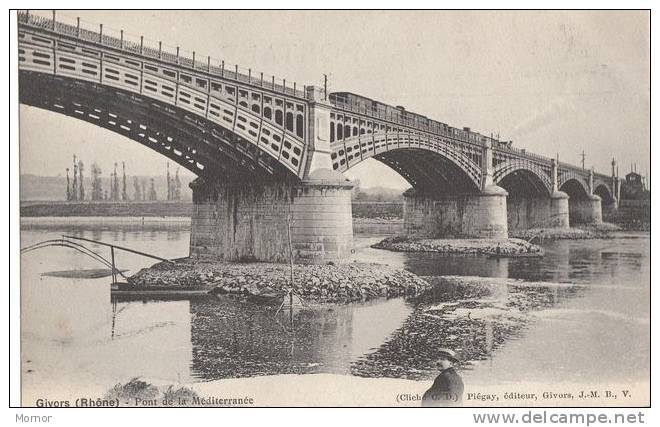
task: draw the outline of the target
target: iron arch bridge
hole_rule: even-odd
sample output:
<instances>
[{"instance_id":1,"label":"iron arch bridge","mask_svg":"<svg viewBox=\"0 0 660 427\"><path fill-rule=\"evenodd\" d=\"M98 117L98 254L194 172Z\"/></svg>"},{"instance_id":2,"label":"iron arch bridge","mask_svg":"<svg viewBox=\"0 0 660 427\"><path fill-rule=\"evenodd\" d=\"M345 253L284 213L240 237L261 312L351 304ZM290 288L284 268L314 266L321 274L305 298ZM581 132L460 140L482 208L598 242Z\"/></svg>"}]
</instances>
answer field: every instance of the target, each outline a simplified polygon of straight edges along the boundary
<instances>
[{"instance_id":1,"label":"iron arch bridge","mask_svg":"<svg viewBox=\"0 0 660 427\"><path fill-rule=\"evenodd\" d=\"M485 174L492 174L494 184L499 185L516 176L537 193L550 195L570 180L577 182L588 195L593 185L598 185L614 195L614 180L612 176L599 174L564 163L557 163L552 159L512 147L507 143L473 132L466 128L462 130L407 112L404 116L368 107L358 101L350 103L331 97L332 109L330 116L330 140L332 168L343 173L370 157L386 164L395 170L410 183L412 187L431 192L442 193L450 189L455 192L473 192L483 189ZM556 187L553 181L553 163L557 170ZM492 150L492 156L484 156L486 150ZM490 165L486 164L488 157L492 158ZM382 104L369 100L368 104ZM365 98L350 94L354 98ZM590 179L596 180L592 185Z\"/></svg>"},{"instance_id":2,"label":"iron arch bridge","mask_svg":"<svg viewBox=\"0 0 660 427\"><path fill-rule=\"evenodd\" d=\"M117 38L103 33L103 27L93 30L57 20L20 12L18 25L19 93L21 103L52 111L97 125L132 139L162 154L201 177L213 179L235 177L239 179L299 181L307 177L313 157L325 143L329 154L328 167L342 173L371 157L390 166L416 188L431 192L477 192L490 182L497 184L518 181L537 192L549 194L562 187L575 195L599 193L603 199L615 197L614 178L562 163L556 165L556 181L553 174L553 160L523 150L465 128L461 129L357 95L342 93L330 94L328 101L317 97L312 87L297 88L281 80L243 72L207 57L202 60L163 49L124 38L123 30Z\"/></svg>"},{"instance_id":3,"label":"iron arch bridge","mask_svg":"<svg viewBox=\"0 0 660 427\"><path fill-rule=\"evenodd\" d=\"M304 92L275 83L274 79L269 82L231 70L192 58L179 56L126 40L112 37L46 18L19 13L19 94L21 103L57 112L89 122L121 134L161 153L200 176L210 177L232 175L302 177L306 150L308 105Z\"/></svg>"}]
</instances>

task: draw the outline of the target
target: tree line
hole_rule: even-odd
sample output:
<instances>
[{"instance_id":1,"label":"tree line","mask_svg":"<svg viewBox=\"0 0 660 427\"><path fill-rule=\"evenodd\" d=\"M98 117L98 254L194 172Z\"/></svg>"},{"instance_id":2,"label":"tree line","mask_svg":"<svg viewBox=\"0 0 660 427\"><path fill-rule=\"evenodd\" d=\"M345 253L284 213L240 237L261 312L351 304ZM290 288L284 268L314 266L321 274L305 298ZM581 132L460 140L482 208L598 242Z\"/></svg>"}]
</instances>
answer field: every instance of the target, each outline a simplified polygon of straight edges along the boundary
<instances>
[{"instance_id":1,"label":"tree line","mask_svg":"<svg viewBox=\"0 0 660 427\"><path fill-rule=\"evenodd\" d=\"M95 161L91 167L91 195L86 194L84 183L84 176L85 166L82 160L78 159L74 153L72 168L66 168L66 178L67 182L66 201L82 201L86 200L99 201L154 201L159 200L156 190L154 177L149 179L149 188L147 188L147 179L141 179L137 176L133 176L133 192L132 196L128 194L128 187L125 162L121 161L121 179L118 172L118 163L114 162L114 167L109 176L109 189L103 187L103 173L101 168ZM178 167L171 175L168 161L166 170L167 188L166 200L181 200L181 183ZM73 172L72 178L69 173Z\"/></svg>"}]
</instances>

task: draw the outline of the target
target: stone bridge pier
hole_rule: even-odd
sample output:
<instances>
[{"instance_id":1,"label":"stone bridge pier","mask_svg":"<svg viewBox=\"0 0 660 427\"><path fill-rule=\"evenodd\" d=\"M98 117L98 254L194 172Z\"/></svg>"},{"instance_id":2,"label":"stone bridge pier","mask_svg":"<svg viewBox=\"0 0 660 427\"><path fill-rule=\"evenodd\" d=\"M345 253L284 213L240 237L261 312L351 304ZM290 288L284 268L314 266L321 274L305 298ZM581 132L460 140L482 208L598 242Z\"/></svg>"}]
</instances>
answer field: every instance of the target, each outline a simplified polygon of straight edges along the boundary
<instances>
[{"instance_id":1,"label":"stone bridge pier","mask_svg":"<svg viewBox=\"0 0 660 427\"><path fill-rule=\"evenodd\" d=\"M482 161L482 180L481 187L478 192L454 194L450 190L439 194L426 194L412 189L404 193L404 229L406 234L446 238L508 238L507 211L507 191L493 183L492 148L489 141L483 144Z\"/></svg>"},{"instance_id":2,"label":"stone bridge pier","mask_svg":"<svg viewBox=\"0 0 660 427\"><path fill-rule=\"evenodd\" d=\"M601 198L601 208L603 216L608 216L613 214L619 207L620 193L620 186L621 184L617 175L616 168L617 170L615 158L613 159L611 164L612 164L611 176L608 183L602 178L596 183L594 183L594 188L593 192Z\"/></svg>"},{"instance_id":3,"label":"stone bridge pier","mask_svg":"<svg viewBox=\"0 0 660 427\"><path fill-rule=\"evenodd\" d=\"M404 229L406 234L442 238L508 238L506 191L498 186L492 185L475 194L435 195L420 193L413 189L404 192Z\"/></svg>"},{"instance_id":4,"label":"stone bridge pier","mask_svg":"<svg viewBox=\"0 0 660 427\"><path fill-rule=\"evenodd\" d=\"M569 216L571 225L596 224L602 223L602 212L601 197L594 193L594 180L593 171L589 172L589 182L586 192L582 187L575 184L575 181L569 181L563 185L570 196L569 201Z\"/></svg>"},{"instance_id":5,"label":"stone bridge pier","mask_svg":"<svg viewBox=\"0 0 660 427\"><path fill-rule=\"evenodd\" d=\"M569 205L569 212L571 223L571 225L590 224L597 224L602 223L601 197L592 194L582 199L573 199Z\"/></svg>"},{"instance_id":6,"label":"stone bridge pier","mask_svg":"<svg viewBox=\"0 0 660 427\"><path fill-rule=\"evenodd\" d=\"M516 230L538 228L556 228L565 229L569 228L569 196L565 193L558 190L557 167L556 159L551 160L552 189L549 193L539 180L536 191L528 189L522 191L518 190L525 185L517 182L514 177L521 176L517 181L533 180L533 175L528 173L512 174L503 179L500 185L510 189L507 201L507 209L508 225L510 230Z\"/></svg>"},{"instance_id":7,"label":"stone bridge pier","mask_svg":"<svg viewBox=\"0 0 660 427\"><path fill-rule=\"evenodd\" d=\"M309 103L309 142L307 160L302 178L283 181L251 182L206 182L200 179L192 183L194 207L192 217L190 252L192 257L204 257L233 261L249 261L288 262L291 254L295 263L340 263L350 260L353 252L353 236L351 198L352 183L341 174L332 170L330 161L329 138L329 106L320 100L314 88L310 88L309 96L316 101Z\"/></svg>"},{"instance_id":8,"label":"stone bridge pier","mask_svg":"<svg viewBox=\"0 0 660 427\"><path fill-rule=\"evenodd\" d=\"M557 191L546 197L527 197L511 198L507 200L507 210L509 229L514 230L520 230L538 228L556 228L565 229L569 228L569 196L563 192Z\"/></svg>"}]
</instances>

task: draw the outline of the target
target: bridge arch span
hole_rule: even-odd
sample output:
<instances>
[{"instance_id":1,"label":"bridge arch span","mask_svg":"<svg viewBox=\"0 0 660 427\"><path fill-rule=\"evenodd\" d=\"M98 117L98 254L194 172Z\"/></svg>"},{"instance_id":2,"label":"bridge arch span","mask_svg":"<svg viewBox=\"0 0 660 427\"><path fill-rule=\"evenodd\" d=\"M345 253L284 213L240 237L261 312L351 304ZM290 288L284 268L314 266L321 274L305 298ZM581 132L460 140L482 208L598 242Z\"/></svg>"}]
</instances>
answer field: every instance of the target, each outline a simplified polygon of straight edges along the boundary
<instances>
[{"instance_id":1,"label":"bridge arch span","mask_svg":"<svg viewBox=\"0 0 660 427\"><path fill-rule=\"evenodd\" d=\"M601 199L603 204L610 204L615 202L614 198L610 189L607 185L603 184L597 184L594 190L594 194L598 195Z\"/></svg>"},{"instance_id":2,"label":"bridge arch span","mask_svg":"<svg viewBox=\"0 0 660 427\"><path fill-rule=\"evenodd\" d=\"M475 154L474 159L464 155L460 150L453 147L446 147L442 141L429 138L423 139L420 135L380 133L358 135L344 140L331 146L331 160L335 171L344 172L370 158L380 161L394 170L419 192L431 194L443 194L474 193L479 191L481 182L481 170Z\"/></svg>"},{"instance_id":3,"label":"bridge arch span","mask_svg":"<svg viewBox=\"0 0 660 427\"><path fill-rule=\"evenodd\" d=\"M601 198L601 212L609 214L618 207L617 201L609 185L603 182L600 182L595 184L594 194Z\"/></svg>"},{"instance_id":4,"label":"bridge arch span","mask_svg":"<svg viewBox=\"0 0 660 427\"><path fill-rule=\"evenodd\" d=\"M602 216L601 197L591 193L588 185L581 180L576 178L570 178L560 185L560 190L569 195L569 221L571 225L588 223L589 224L598 223L602 222Z\"/></svg>"},{"instance_id":5,"label":"bridge arch span","mask_svg":"<svg viewBox=\"0 0 660 427\"><path fill-rule=\"evenodd\" d=\"M375 155L373 158L387 165L409 182L412 187L421 193L440 195L476 193L480 190L478 184L454 162L449 158L435 152L421 149L409 148L402 148Z\"/></svg>"},{"instance_id":6,"label":"bridge arch span","mask_svg":"<svg viewBox=\"0 0 660 427\"><path fill-rule=\"evenodd\" d=\"M503 188L509 193L509 197L523 197L528 196L541 197L539 196L549 197L552 193L552 180L544 173L528 166L522 165L512 164L507 166L501 167L495 170L494 177L494 182L499 186Z\"/></svg>"},{"instance_id":7,"label":"bridge arch span","mask_svg":"<svg viewBox=\"0 0 660 427\"><path fill-rule=\"evenodd\" d=\"M569 196L570 200L583 200L589 198L590 192L587 184L581 180L576 178L570 178L562 183L559 188L559 190L565 193Z\"/></svg>"},{"instance_id":8,"label":"bridge arch span","mask_svg":"<svg viewBox=\"0 0 660 427\"><path fill-rule=\"evenodd\" d=\"M98 126L128 138L152 149L199 176L209 180L226 179L230 177L238 179L259 179L274 175L287 176L287 171L267 157L262 155L247 142L221 128L210 126L184 111L144 97L138 97L122 90L73 79L23 71L20 76L19 100L22 104L54 112Z\"/></svg>"},{"instance_id":9,"label":"bridge arch span","mask_svg":"<svg viewBox=\"0 0 660 427\"><path fill-rule=\"evenodd\" d=\"M509 169L507 174L501 172L508 169L500 169L500 174L496 175L498 179L496 183L509 193L506 201L507 211L507 224L509 230L514 230L538 228L567 228L569 224L569 217L567 196L562 193L552 192L552 184L549 179L544 179L547 175L534 169L518 165Z\"/></svg>"}]
</instances>

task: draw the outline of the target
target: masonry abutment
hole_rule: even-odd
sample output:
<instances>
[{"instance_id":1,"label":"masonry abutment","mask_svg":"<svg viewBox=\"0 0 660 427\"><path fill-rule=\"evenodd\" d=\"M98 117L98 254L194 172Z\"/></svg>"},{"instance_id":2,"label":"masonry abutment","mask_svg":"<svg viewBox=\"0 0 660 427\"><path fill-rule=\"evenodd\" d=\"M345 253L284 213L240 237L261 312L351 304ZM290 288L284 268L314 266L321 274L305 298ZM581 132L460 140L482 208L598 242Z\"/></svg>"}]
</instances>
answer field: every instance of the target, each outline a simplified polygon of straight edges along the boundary
<instances>
[{"instance_id":1,"label":"masonry abutment","mask_svg":"<svg viewBox=\"0 0 660 427\"><path fill-rule=\"evenodd\" d=\"M596 224L602 223L602 218L601 197L591 194L584 198L569 199L569 213L571 225Z\"/></svg>"},{"instance_id":2,"label":"masonry abutment","mask_svg":"<svg viewBox=\"0 0 660 427\"><path fill-rule=\"evenodd\" d=\"M611 215L618 209L618 202L616 199L610 200L612 201L606 202L603 198L601 201L601 208L602 214L606 216Z\"/></svg>"},{"instance_id":3,"label":"masonry abutment","mask_svg":"<svg viewBox=\"0 0 660 427\"><path fill-rule=\"evenodd\" d=\"M555 191L549 196L523 197L513 197L509 196L507 200L507 206L508 226L509 230L520 230L538 228L552 228L569 229L569 198L567 194L559 191Z\"/></svg>"},{"instance_id":4,"label":"masonry abutment","mask_svg":"<svg viewBox=\"0 0 660 427\"><path fill-rule=\"evenodd\" d=\"M503 239L508 238L506 191L498 186L492 185L480 192L472 194L446 195L439 196L419 193L413 189L404 192L404 229L407 235L424 237L445 238L480 238Z\"/></svg>"},{"instance_id":5,"label":"masonry abutment","mask_svg":"<svg viewBox=\"0 0 660 427\"><path fill-rule=\"evenodd\" d=\"M259 261L285 263L289 261L289 227L294 259L295 263L340 263L350 260L353 250L351 199L352 184L346 179L313 176L298 183L206 183L200 180L192 184L194 205L192 219L190 250L191 257L230 261Z\"/></svg>"}]
</instances>

